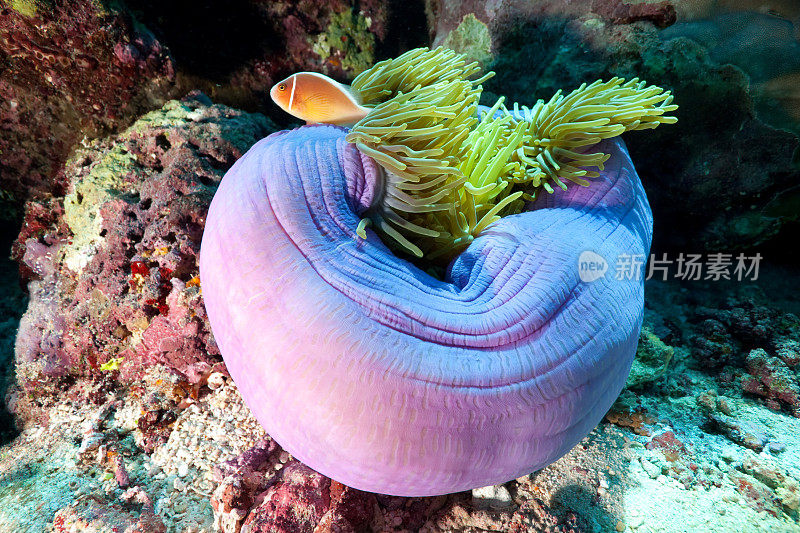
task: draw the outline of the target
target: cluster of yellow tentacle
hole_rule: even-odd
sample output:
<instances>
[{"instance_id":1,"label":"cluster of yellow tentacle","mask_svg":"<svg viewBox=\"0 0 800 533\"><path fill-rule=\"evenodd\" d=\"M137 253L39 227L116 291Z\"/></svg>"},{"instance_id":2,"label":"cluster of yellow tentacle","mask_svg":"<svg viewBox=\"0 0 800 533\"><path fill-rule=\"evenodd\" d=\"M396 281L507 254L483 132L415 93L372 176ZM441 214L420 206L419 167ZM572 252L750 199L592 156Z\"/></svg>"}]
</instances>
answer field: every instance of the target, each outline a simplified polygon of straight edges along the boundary
<instances>
[{"instance_id":1,"label":"cluster of yellow tentacle","mask_svg":"<svg viewBox=\"0 0 800 533\"><path fill-rule=\"evenodd\" d=\"M366 214L357 231L363 238L365 226L371 224L415 256L452 258L490 224L507 214L517 213L542 189L552 194L554 185L566 189L565 181L589 186L588 178L596 177L610 155L588 149L599 141L632 130L653 128L662 123L674 123L676 118L665 114L676 109L669 92L635 79L627 82L618 78L579 87L564 97L560 90L547 102L540 100L531 108L515 106L510 110L504 106L502 97L492 108L479 111L480 85L494 73L469 81L479 70L478 63L466 63L464 56L440 47L415 49L395 59L380 62L357 77L352 84L372 111L352 128L346 139L380 163L386 172L383 200Z\"/></svg>"}]
</instances>

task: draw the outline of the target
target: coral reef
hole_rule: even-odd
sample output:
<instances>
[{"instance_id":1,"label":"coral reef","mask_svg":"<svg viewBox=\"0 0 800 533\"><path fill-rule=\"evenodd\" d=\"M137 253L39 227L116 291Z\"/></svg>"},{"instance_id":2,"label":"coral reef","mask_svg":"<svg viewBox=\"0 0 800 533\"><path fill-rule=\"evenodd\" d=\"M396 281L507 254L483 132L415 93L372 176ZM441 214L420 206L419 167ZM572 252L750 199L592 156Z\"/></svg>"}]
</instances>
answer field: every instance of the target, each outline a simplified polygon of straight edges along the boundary
<instances>
[{"instance_id":1,"label":"coral reef","mask_svg":"<svg viewBox=\"0 0 800 533\"><path fill-rule=\"evenodd\" d=\"M661 338L654 334L650 327L645 325L642 330L637 351L626 386L630 388L636 388L653 381L663 376L673 355L674 349L663 342Z\"/></svg>"},{"instance_id":2,"label":"coral reef","mask_svg":"<svg viewBox=\"0 0 800 533\"><path fill-rule=\"evenodd\" d=\"M0 4L0 151L0 187L14 193L18 200L25 200L28 195L62 191L64 183L57 176L71 148L85 136L94 137L125 124L146 111L162 104L174 77L174 66L167 52L153 35L125 14L103 7L101 3L89 0L42 2L31 0Z\"/></svg>"},{"instance_id":3,"label":"coral reef","mask_svg":"<svg viewBox=\"0 0 800 533\"><path fill-rule=\"evenodd\" d=\"M200 86L216 98L252 110L265 105L268 84L294 70L323 70L343 80L355 74L370 46L340 40L367 25L377 59L421 45L418 3L349 2L254 2L170 4L42 0L0 0L0 231L9 236L22 226L13 250L18 266L0 257L0 382L14 382L2 402L16 419L0 414L0 531L249 531L266 530L353 531L621 531L800 532L800 420L797 416L800 368L796 264L784 269L767 265L755 283L646 282L645 325L628 387L596 429L554 465L501 485L439 497L403 498L353 491L304 467L261 430L222 365L209 333L195 276L198 240L211 194L232 161L273 126L263 117L212 104L199 95L169 105L120 135L103 141L81 140L121 130L176 91ZM763 15L739 14L766 6L794 22L800 15L793 0L543 1L502 0L495 2L427 0L433 39L471 51L499 72L491 91L524 103L597 78L640 76L674 91L682 113L676 128L627 138L655 209L657 246L727 248L780 239L797 198L787 193L798 179L792 156L798 144L791 115L796 87L787 25ZM11 362L15 330L26 305L17 376ZM774 40L750 39L740 22L776 30ZM314 49L316 43L331 45L324 61ZM232 35L226 28L270 29ZM16 270L27 284L28 297L19 289ZM341 64L354 49L356 63Z\"/></svg>"},{"instance_id":4,"label":"coral reef","mask_svg":"<svg viewBox=\"0 0 800 533\"><path fill-rule=\"evenodd\" d=\"M191 384L200 383L219 362L200 297L197 258L207 205L222 174L253 142L274 128L262 117L212 105L202 94L167 104L162 110L146 115L120 135L76 151L64 169L69 182L64 202L30 203L15 251L33 280L29 285L32 304L22 319L16 345L17 380L21 388L30 394L69 379L107 375L124 381L137 379L148 365L160 363L179 372Z\"/></svg>"},{"instance_id":5,"label":"coral reef","mask_svg":"<svg viewBox=\"0 0 800 533\"><path fill-rule=\"evenodd\" d=\"M647 282L644 340L638 353L650 379L623 393L603 423L562 459L537 473L488 489L431 498L404 498L353 492L304 468L265 434L221 368L192 381L189 361L144 362L131 355L118 361L118 369L101 370L106 358L71 371L72 379L46 378L36 397L22 389L11 389L6 402L22 423L22 434L0 452L0 529L13 531L126 529L242 532L247 527L301 526L310 530L427 531L685 531L798 531L800 421L784 401L772 410L763 397L745 391L742 380L760 372L750 351L763 349L768 367L776 358L793 371L797 370L796 319L782 308L793 305L786 294L797 282L788 272L765 270L757 286L681 286L673 282ZM110 142L98 142L70 160L69 218L65 216L64 201L52 199L28 203L16 255L29 258L23 272L31 291L30 315L76 317L73 288L87 275L100 276L108 302L85 315L83 327L119 347L134 341L110 336L103 317L137 316L142 308L151 323L159 316L161 266L185 265L181 280L193 272L196 248L184 223L201 220L210 195L190 181L210 180L210 190L238 153L270 129L264 119L215 105L200 97L172 103L115 139L135 157L128 158ZM125 184L138 184L151 200L154 227L147 243L171 245L167 253L141 257L139 220L91 205L86 197L116 206L124 215L146 198L132 195ZM703 326L708 319L718 322L717 339L732 351L711 361L700 337L712 337ZM110 239L130 255L121 268L104 239ZM165 297L169 319L175 307L196 305ZM112 180L106 170L116 165L127 172ZM57 286L40 298L36 284ZM68 256L72 265L85 265L75 274L63 264ZM108 269L95 270L102 260L111 261ZM670 351L673 355L662 374L663 362ZM66 217L81 231L73 235ZM119 241L131 231L130 244ZM125 284L129 290L108 291Z\"/></svg>"},{"instance_id":6,"label":"coral reef","mask_svg":"<svg viewBox=\"0 0 800 533\"><path fill-rule=\"evenodd\" d=\"M667 249L742 249L781 237L781 227L797 218L795 185L800 175L795 162L800 149L798 134L778 128L786 126L758 106L762 89L751 87L747 73L726 61L710 40L703 45L687 38L689 28L671 26L662 32L656 27L673 21L683 2L633 2L603 1L567 3L551 0L532 3L514 0L489 3L430 0L429 7L436 15L433 26L435 45L445 41L466 14L472 13L488 27L496 60L490 66L498 75L484 85L487 105L500 93L521 104L534 105L534 97L546 97L560 88L615 76L630 78L636 76L671 90L680 106L677 126L644 135L631 135L627 141L652 203L655 219L664 224L653 241L656 251ZM797 44L781 37L781 47L765 29L757 42L777 45L777 54L791 55ZM773 92L792 86L788 77ZM741 48L755 40L741 39ZM645 17L632 16L631 12L648 13ZM780 61L759 62L778 65ZM734 50L729 54L743 57Z\"/></svg>"},{"instance_id":7,"label":"coral reef","mask_svg":"<svg viewBox=\"0 0 800 533\"><path fill-rule=\"evenodd\" d=\"M62 168L71 150L85 138L91 139L120 131L145 112L158 108L167 100L200 88L217 101L245 109L272 112L267 95L268 87L289 73L301 70L325 71L345 81L371 65L378 49L392 54L405 42L410 46L424 44L424 24L418 28L402 17L421 19L422 7L415 4L391 5L376 1L327 0L323 2L261 2L254 0L239 0L222 4L209 0L161 5L146 1L102 2L91 0L16 0L0 2L0 154L0 191L11 194L16 207L31 197L41 198L51 192L61 196L66 185Z\"/></svg>"},{"instance_id":8,"label":"coral reef","mask_svg":"<svg viewBox=\"0 0 800 533\"><path fill-rule=\"evenodd\" d=\"M794 416L800 417L800 386L796 375L787 364L777 357L771 357L762 349L756 349L747 354L746 365L748 376L743 376L741 385L744 392L757 395L765 398L767 407L779 410L782 404L786 404Z\"/></svg>"},{"instance_id":9,"label":"coral reef","mask_svg":"<svg viewBox=\"0 0 800 533\"><path fill-rule=\"evenodd\" d=\"M763 348L780 355L784 362L792 366L798 364L798 339L800 339L800 322L795 315L782 312L764 305L758 305L751 299L738 300L732 298L722 304L712 307L700 306L695 309L691 319L697 326L701 333L692 340L695 348L708 365L742 365L748 349Z\"/></svg>"}]
</instances>

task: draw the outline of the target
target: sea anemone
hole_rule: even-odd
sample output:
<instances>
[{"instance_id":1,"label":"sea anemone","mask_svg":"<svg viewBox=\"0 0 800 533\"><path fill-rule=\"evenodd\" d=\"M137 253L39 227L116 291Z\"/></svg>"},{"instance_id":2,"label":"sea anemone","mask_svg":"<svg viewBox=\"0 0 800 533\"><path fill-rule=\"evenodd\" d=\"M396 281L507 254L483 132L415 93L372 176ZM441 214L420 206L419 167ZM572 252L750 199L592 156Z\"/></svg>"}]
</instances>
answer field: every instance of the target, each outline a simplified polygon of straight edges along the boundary
<instances>
[{"instance_id":1,"label":"sea anemone","mask_svg":"<svg viewBox=\"0 0 800 533\"><path fill-rule=\"evenodd\" d=\"M407 251L419 257L452 259L489 225L504 215L522 212L524 200L532 200L541 188L552 194L554 185L566 190L565 180L587 187L589 178L597 177L609 154L584 151L604 139L615 137L627 131L652 128L677 119L665 114L676 109L669 92L635 79L626 82L620 78L584 84L564 97L559 90L547 103L540 99L533 108L514 106L510 113L500 98L490 110L478 105L482 84L492 73L472 81L468 80L479 71L477 63L467 64L464 56L440 47L432 50L415 49L398 58L381 62L355 79L352 86L374 109L353 127L346 139L379 162L386 172L384 197L359 225L360 236L367 223L378 228Z\"/></svg>"},{"instance_id":2,"label":"sea anemone","mask_svg":"<svg viewBox=\"0 0 800 533\"><path fill-rule=\"evenodd\" d=\"M643 316L642 276L616 276L611 267L619 255L645 257L650 248L652 220L647 199L622 141L610 138L624 131L672 121L663 114L672 109L669 94L636 81L595 83L531 108L504 108L502 101L479 112L480 80L470 81L478 69L453 52L416 50L367 70L353 84L372 111L351 130L323 124L277 133L259 142L229 170L215 195L207 217L200 262L203 293L213 332L229 371L253 413L281 446L320 473L359 489L402 496L436 495L504 482L546 466L560 457L595 427L620 392L633 359ZM393 252L386 243L435 261L450 261L441 280ZM606 274L585 279L580 264L587 252Z\"/></svg>"}]
</instances>

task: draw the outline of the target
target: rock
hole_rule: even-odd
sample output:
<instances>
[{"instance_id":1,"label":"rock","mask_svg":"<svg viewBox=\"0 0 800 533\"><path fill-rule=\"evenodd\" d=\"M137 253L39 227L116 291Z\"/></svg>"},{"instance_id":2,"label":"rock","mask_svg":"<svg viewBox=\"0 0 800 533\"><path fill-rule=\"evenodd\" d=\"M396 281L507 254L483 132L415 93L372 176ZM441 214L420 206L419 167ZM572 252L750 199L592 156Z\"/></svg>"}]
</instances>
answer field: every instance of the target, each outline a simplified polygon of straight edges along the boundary
<instances>
[{"instance_id":1,"label":"rock","mask_svg":"<svg viewBox=\"0 0 800 533\"><path fill-rule=\"evenodd\" d=\"M215 491L212 501L215 515L215 523L224 531L314 531L318 533L341 531L366 531L373 516L376 503L374 495L347 487L324 477L296 461L290 461L276 473L272 462L266 462L271 458L281 465L278 449L271 440L258 445L241 456L215 469L215 479L227 474Z\"/></svg>"},{"instance_id":2,"label":"rock","mask_svg":"<svg viewBox=\"0 0 800 533\"><path fill-rule=\"evenodd\" d=\"M280 449L272 439L265 439L260 441L252 448L240 455L223 463L216 465L213 469L213 479L219 483L211 499L215 523L224 533L233 532L238 533L258 494L262 494L277 478L273 465L276 457Z\"/></svg>"},{"instance_id":3,"label":"rock","mask_svg":"<svg viewBox=\"0 0 800 533\"><path fill-rule=\"evenodd\" d=\"M152 503L148 495L144 492L140 486L134 486L123 492L120 496L121 500L127 503L136 503L142 505L146 508L152 510Z\"/></svg>"},{"instance_id":4,"label":"rock","mask_svg":"<svg viewBox=\"0 0 800 533\"><path fill-rule=\"evenodd\" d=\"M215 390L221 387L225 384L225 379L224 375L220 372L215 372L208 376L207 382L208 386L211 390Z\"/></svg>"},{"instance_id":5,"label":"rock","mask_svg":"<svg viewBox=\"0 0 800 533\"><path fill-rule=\"evenodd\" d=\"M760 452L773 436L768 427L761 423L746 419L741 419L736 416L738 411L731 399L723 396L717 396L715 390L699 394L696 398L697 404L708 417L707 429L712 432L720 432L733 442L750 449Z\"/></svg>"},{"instance_id":6,"label":"rock","mask_svg":"<svg viewBox=\"0 0 800 533\"><path fill-rule=\"evenodd\" d=\"M637 388L654 381L663 376L666 371L669 362L672 358L674 351L672 347L667 345L646 326L642 328L635 358L626 384L626 388Z\"/></svg>"},{"instance_id":7,"label":"rock","mask_svg":"<svg viewBox=\"0 0 800 533\"><path fill-rule=\"evenodd\" d=\"M777 340L775 353L777 357L783 361L788 367L794 367L800 364L800 340L797 338L784 337L784 338Z\"/></svg>"},{"instance_id":8,"label":"rock","mask_svg":"<svg viewBox=\"0 0 800 533\"><path fill-rule=\"evenodd\" d=\"M761 482L749 475L738 473L733 473L728 475L735 485L739 493L743 495L747 504L759 511L764 511L774 516L778 516L781 511L779 505L776 501L772 490Z\"/></svg>"},{"instance_id":9,"label":"rock","mask_svg":"<svg viewBox=\"0 0 800 533\"><path fill-rule=\"evenodd\" d=\"M740 467L741 471L753 477L771 489L775 490L788 484L793 487L797 483L785 473L782 468L771 460L764 458L757 458L749 455L742 463Z\"/></svg>"},{"instance_id":10,"label":"rock","mask_svg":"<svg viewBox=\"0 0 800 533\"><path fill-rule=\"evenodd\" d=\"M58 533L72 531L119 531L164 533L168 530L161 519L150 510L142 512L129 511L119 504L108 504L104 505L89 498L79 500L57 512L52 523L52 530Z\"/></svg>"},{"instance_id":11,"label":"rock","mask_svg":"<svg viewBox=\"0 0 800 533\"><path fill-rule=\"evenodd\" d=\"M66 184L57 176L72 147L85 136L94 137L129 122L143 112L163 104L171 89L174 78L173 62L159 41L143 26L135 24L128 14L90 0L77 0L68 2L13 2L0 8L0 124L3 134L0 138L0 187L13 192L19 202L31 195L48 193L62 194ZM15 9L14 5L28 5L30 9Z\"/></svg>"},{"instance_id":12,"label":"rock","mask_svg":"<svg viewBox=\"0 0 800 533\"><path fill-rule=\"evenodd\" d=\"M446 47L466 55L468 61L476 61L481 64L484 68L490 63L493 58L491 51L492 47L491 36L488 27L484 23L477 19L473 13L467 13L463 18L460 24L446 36L442 44Z\"/></svg>"},{"instance_id":13,"label":"rock","mask_svg":"<svg viewBox=\"0 0 800 533\"><path fill-rule=\"evenodd\" d=\"M655 479L662 474L662 469L656 465L644 458L639 458L643 468L648 475L651 479Z\"/></svg>"},{"instance_id":14,"label":"rock","mask_svg":"<svg viewBox=\"0 0 800 533\"><path fill-rule=\"evenodd\" d=\"M331 503L329 490L330 480L296 461L287 465L282 471L280 481L259 497L261 501L251 511L242 526L241 533L297 533L312 532L330 507Z\"/></svg>"},{"instance_id":15,"label":"rock","mask_svg":"<svg viewBox=\"0 0 800 533\"><path fill-rule=\"evenodd\" d=\"M215 490L211 499L211 505L214 511L214 519L215 527L226 533L238 533L252 503L242 480L238 478L231 477L230 479L225 479Z\"/></svg>"},{"instance_id":16,"label":"rock","mask_svg":"<svg viewBox=\"0 0 800 533\"><path fill-rule=\"evenodd\" d=\"M687 449L683 442L677 439L672 431L667 431L659 435L654 436L650 442L645 445L646 449L654 450L652 449L660 450L668 461L674 462L687 453Z\"/></svg>"},{"instance_id":17,"label":"rock","mask_svg":"<svg viewBox=\"0 0 800 533\"><path fill-rule=\"evenodd\" d=\"M488 510L493 510L506 509L515 505L508 490L502 485L496 485L479 488L472 490L472 503L477 509Z\"/></svg>"},{"instance_id":18,"label":"rock","mask_svg":"<svg viewBox=\"0 0 800 533\"><path fill-rule=\"evenodd\" d=\"M778 454L784 452L786 449L786 445L780 442L779 442L772 441L768 443L769 451L774 454Z\"/></svg>"},{"instance_id":19,"label":"rock","mask_svg":"<svg viewBox=\"0 0 800 533\"><path fill-rule=\"evenodd\" d=\"M428 530L439 531L458 531L459 529L469 531L543 531L535 528L526 529L526 522L521 515L518 519L518 524L515 528L512 521L517 516L503 512L492 512L472 509L470 505L457 504L448 507L444 512L440 513L429 523Z\"/></svg>"},{"instance_id":20,"label":"rock","mask_svg":"<svg viewBox=\"0 0 800 533\"><path fill-rule=\"evenodd\" d=\"M59 385L57 380L66 376L100 378L107 375L123 381L138 380L148 366L159 363L173 370L188 383L200 384L220 362L200 298L197 261L206 208L223 173L250 145L273 129L267 119L212 104L201 94L167 104L162 110L148 114L121 135L77 151L63 172L69 184L63 210L43 212L39 203L31 203L27 217L42 229L22 231L16 250L32 275L30 304L22 320L17 340L16 359L18 382L28 393Z\"/></svg>"},{"instance_id":21,"label":"rock","mask_svg":"<svg viewBox=\"0 0 800 533\"><path fill-rule=\"evenodd\" d=\"M130 477L124 463L123 459L118 454L114 458L114 473L115 479L119 487L123 489L130 487Z\"/></svg>"},{"instance_id":22,"label":"rock","mask_svg":"<svg viewBox=\"0 0 800 533\"><path fill-rule=\"evenodd\" d=\"M703 365L718 368L724 366L742 367L746 365L746 354L753 348L761 348L774 353L788 366L795 366L800 359L796 355L797 343L796 339L800 337L800 322L795 315L757 304L751 300L729 302L719 307L697 307L691 321L697 324L696 334L692 336L690 341Z\"/></svg>"},{"instance_id":23,"label":"rock","mask_svg":"<svg viewBox=\"0 0 800 533\"><path fill-rule=\"evenodd\" d=\"M214 478L219 481L226 477L234 474L241 477L247 482L251 484L255 482L253 476L262 469L264 465L281 452L279 446L271 439L262 439L256 443L256 445L240 455L223 463L218 464L214 469Z\"/></svg>"},{"instance_id":24,"label":"rock","mask_svg":"<svg viewBox=\"0 0 800 533\"><path fill-rule=\"evenodd\" d=\"M331 508L324 514L313 533L362 532L369 531L377 503L375 495L348 487L332 480L330 487Z\"/></svg>"},{"instance_id":25,"label":"rock","mask_svg":"<svg viewBox=\"0 0 800 533\"><path fill-rule=\"evenodd\" d=\"M698 359L702 360L708 365L712 367L718 367L727 364L740 364L740 348L733 338L729 335L725 326L717 320L713 319L706 319L698 327L699 333L692 338L692 343L697 352Z\"/></svg>"},{"instance_id":26,"label":"rock","mask_svg":"<svg viewBox=\"0 0 800 533\"><path fill-rule=\"evenodd\" d=\"M746 5L732 6L727 9L717 13L711 12L704 17L680 17L682 20L665 31L665 37L670 38L685 36L700 44L709 51L710 56L720 64L731 63L746 72L751 80L755 112L774 126L798 131L797 124L798 115L791 107L791 98L796 95L796 83L797 73L800 68L800 44L796 18L793 23L782 8L769 12L756 9L747 9ZM761 37L769 36L768 40Z\"/></svg>"},{"instance_id":27,"label":"rock","mask_svg":"<svg viewBox=\"0 0 800 533\"><path fill-rule=\"evenodd\" d=\"M514 514L511 519L508 529L509 532L521 533L530 531L553 532L562 532L586 530L579 521L574 513L569 513L563 517L558 515L548 504L543 501L538 499L525 501Z\"/></svg>"},{"instance_id":28,"label":"rock","mask_svg":"<svg viewBox=\"0 0 800 533\"><path fill-rule=\"evenodd\" d=\"M618 0L593 0L591 10L605 20L613 24L628 24L639 21L649 21L657 27L664 28L670 26L676 22L677 16L675 8L671 2L663 1L656 3L631 4Z\"/></svg>"},{"instance_id":29,"label":"rock","mask_svg":"<svg viewBox=\"0 0 800 533\"><path fill-rule=\"evenodd\" d=\"M795 416L800 417L800 385L797 377L782 360L776 357L771 357L762 349L756 349L749 352L746 361L748 376L743 376L741 384L744 392L757 395L766 399L767 406L773 409L779 409L784 406Z\"/></svg>"},{"instance_id":30,"label":"rock","mask_svg":"<svg viewBox=\"0 0 800 533\"><path fill-rule=\"evenodd\" d=\"M605 419L612 424L621 427L628 428L637 435L646 436L652 435L652 429L657 420L641 406L635 395L630 391L624 390L613 406L605 416Z\"/></svg>"},{"instance_id":31,"label":"rock","mask_svg":"<svg viewBox=\"0 0 800 533\"><path fill-rule=\"evenodd\" d=\"M786 481L784 485L779 487L774 491L778 499L787 511L792 512L797 512L800 507L800 484L795 480L791 479Z\"/></svg>"}]
</instances>

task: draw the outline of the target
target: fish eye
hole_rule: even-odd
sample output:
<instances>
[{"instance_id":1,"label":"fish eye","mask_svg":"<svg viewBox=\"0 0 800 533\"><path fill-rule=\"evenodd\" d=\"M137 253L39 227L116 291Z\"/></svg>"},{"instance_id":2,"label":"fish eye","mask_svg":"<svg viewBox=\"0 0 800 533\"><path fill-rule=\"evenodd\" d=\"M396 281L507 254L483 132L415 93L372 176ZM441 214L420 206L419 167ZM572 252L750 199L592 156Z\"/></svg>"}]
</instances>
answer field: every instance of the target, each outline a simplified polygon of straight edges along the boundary
<instances>
[{"instance_id":1,"label":"fish eye","mask_svg":"<svg viewBox=\"0 0 800 533\"><path fill-rule=\"evenodd\" d=\"M286 84L280 84L278 87L279 90L281 91L285 91L286 89Z\"/></svg>"}]
</instances>

